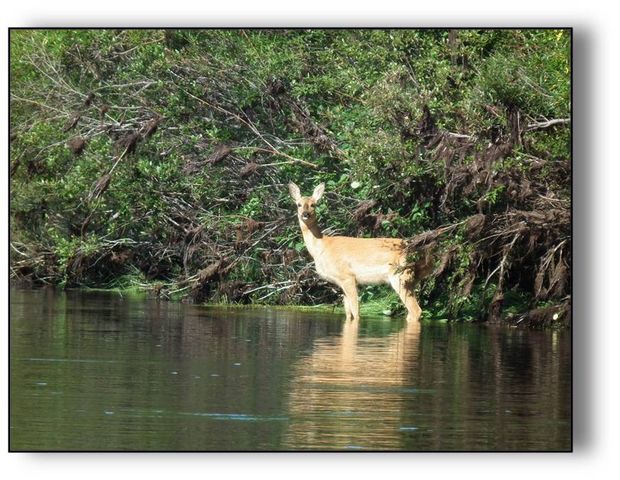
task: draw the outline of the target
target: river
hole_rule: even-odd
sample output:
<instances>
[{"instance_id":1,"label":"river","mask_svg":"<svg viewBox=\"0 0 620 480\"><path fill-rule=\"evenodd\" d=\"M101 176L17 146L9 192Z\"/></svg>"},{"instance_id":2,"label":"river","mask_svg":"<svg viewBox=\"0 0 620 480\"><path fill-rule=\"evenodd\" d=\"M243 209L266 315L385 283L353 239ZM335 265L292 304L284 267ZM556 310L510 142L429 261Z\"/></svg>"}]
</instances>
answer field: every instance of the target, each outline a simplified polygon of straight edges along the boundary
<instances>
[{"instance_id":1,"label":"river","mask_svg":"<svg viewBox=\"0 0 620 480\"><path fill-rule=\"evenodd\" d=\"M364 451L468 451L475 450L564 451L571 450L571 331L535 331L464 324L407 324L404 319L364 318L357 324L344 322L344 315L265 308L224 308L183 304L111 292L10 289L10 449L14 451L276 451L321 450Z\"/></svg>"}]
</instances>

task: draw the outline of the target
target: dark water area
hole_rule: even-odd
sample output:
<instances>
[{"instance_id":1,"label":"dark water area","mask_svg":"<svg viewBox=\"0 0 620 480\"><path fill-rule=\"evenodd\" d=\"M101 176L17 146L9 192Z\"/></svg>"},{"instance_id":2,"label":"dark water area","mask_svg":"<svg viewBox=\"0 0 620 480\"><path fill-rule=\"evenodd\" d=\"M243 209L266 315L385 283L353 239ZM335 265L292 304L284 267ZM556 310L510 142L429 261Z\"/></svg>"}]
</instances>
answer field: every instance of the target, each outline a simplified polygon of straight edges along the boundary
<instances>
[{"instance_id":1,"label":"dark water area","mask_svg":"<svg viewBox=\"0 0 620 480\"><path fill-rule=\"evenodd\" d=\"M399 450L410 451L463 450L571 450L571 332L545 332L466 325L409 325L403 319L363 318L359 324L346 323L341 315L265 309L231 309L188 305L105 292L26 290L10 291L10 450L148 450L233 451L260 450Z\"/></svg>"}]
</instances>

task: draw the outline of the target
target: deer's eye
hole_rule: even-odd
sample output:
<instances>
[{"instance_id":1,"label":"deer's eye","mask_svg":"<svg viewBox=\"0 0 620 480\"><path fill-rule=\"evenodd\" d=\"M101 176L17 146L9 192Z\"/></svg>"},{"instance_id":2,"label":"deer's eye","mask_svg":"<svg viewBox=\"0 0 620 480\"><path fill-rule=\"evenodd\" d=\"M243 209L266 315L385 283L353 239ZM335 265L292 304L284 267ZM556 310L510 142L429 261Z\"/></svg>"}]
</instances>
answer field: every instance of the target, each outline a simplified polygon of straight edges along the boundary
<instances>
[{"instance_id":1,"label":"deer's eye","mask_svg":"<svg viewBox=\"0 0 620 480\"><path fill-rule=\"evenodd\" d=\"M309 205L311 206L309 207L314 208L315 206L315 204L313 203Z\"/></svg>"},{"instance_id":2,"label":"deer's eye","mask_svg":"<svg viewBox=\"0 0 620 480\"><path fill-rule=\"evenodd\" d=\"M297 207L301 207L301 204L299 203L297 203Z\"/></svg>"}]
</instances>

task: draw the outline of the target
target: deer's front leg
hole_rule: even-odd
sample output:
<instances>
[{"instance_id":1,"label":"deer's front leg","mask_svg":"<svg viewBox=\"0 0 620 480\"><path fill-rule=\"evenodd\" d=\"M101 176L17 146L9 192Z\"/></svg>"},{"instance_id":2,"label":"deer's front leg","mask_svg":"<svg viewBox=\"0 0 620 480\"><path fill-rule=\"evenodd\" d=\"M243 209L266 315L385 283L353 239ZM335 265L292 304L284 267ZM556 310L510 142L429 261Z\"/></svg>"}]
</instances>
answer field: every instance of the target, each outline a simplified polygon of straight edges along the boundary
<instances>
[{"instance_id":1,"label":"deer's front leg","mask_svg":"<svg viewBox=\"0 0 620 480\"><path fill-rule=\"evenodd\" d=\"M347 320L351 320L355 321L359 320L359 306L357 289L357 285L354 276L341 282L340 286L344 293L344 301L345 309Z\"/></svg>"},{"instance_id":2,"label":"deer's front leg","mask_svg":"<svg viewBox=\"0 0 620 480\"><path fill-rule=\"evenodd\" d=\"M349 320L351 317L351 312L349 302L347 297L346 294L345 295L343 290L343 303L345 311L346 320Z\"/></svg>"}]
</instances>

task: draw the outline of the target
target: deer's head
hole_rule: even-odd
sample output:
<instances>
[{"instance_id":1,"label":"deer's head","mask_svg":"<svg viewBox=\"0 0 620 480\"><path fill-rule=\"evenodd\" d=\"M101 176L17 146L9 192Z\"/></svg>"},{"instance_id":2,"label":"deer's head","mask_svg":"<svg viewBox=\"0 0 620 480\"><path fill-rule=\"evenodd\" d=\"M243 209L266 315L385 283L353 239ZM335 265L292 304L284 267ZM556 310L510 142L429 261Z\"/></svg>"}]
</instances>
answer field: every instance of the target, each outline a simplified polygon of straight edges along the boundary
<instances>
[{"instance_id":1,"label":"deer's head","mask_svg":"<svg viewBox=\"0 0 620 480\"><path fill-rule=\"evenodd\" d=\"M296 203L298 216L299 220L305 223L310 223L316 220L315 212L316 204L323 195L325 187L324 183L319 184L314 190L312 196L306 197L301 195L299 187L294 183L290 182L289 185L289 191L291 196Z\"/></svg>"}]
</instances>

